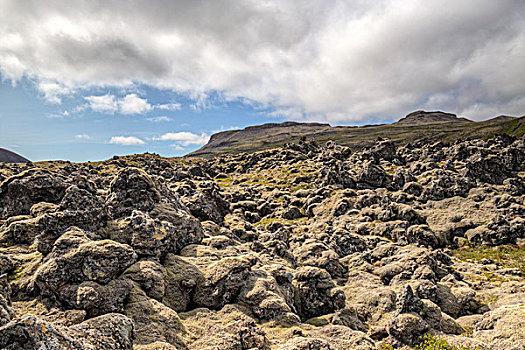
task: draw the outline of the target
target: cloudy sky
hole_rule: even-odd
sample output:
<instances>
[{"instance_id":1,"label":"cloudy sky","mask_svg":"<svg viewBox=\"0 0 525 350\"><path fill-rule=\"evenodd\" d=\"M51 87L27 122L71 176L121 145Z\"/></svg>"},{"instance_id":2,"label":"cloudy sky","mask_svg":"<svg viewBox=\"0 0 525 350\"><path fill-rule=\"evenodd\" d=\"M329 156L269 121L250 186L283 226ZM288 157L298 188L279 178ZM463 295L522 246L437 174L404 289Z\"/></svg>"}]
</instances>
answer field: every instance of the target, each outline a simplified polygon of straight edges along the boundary
<instances>
[{"instance_id":1,"label":"cloudy sky","mask_svg":"<svg viewBox=\"0 0 525 350\"><path fill-rule=\"evenodd\" d=\"M525 115L525 0L377 0L319 0L275 1L253 0L80 1L0 0L0 147L9 148L34 160L65 159L76 161L104 159L115 155L149 151L169 156L182 155L201 146L213 132L267 122L290 120L326 121L334 125L354 125L394 121L416 109L443 110L476 120L483 120L499 114Z\"/></svg>"}]
</instances>

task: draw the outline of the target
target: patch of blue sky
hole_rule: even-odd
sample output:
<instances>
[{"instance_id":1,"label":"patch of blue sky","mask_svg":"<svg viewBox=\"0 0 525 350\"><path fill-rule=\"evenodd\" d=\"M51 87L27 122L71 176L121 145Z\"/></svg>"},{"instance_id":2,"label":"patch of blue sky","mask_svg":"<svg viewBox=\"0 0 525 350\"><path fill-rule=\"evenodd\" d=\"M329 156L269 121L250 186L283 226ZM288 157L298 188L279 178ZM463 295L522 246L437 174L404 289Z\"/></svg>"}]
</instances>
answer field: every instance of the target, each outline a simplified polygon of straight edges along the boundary
<instances>
[{"instance_id":1,"label":"patch of blue sky","mask_svg":"<svg viewBox=\"0 0 525 350\"><path fill-rule=\"evenodd\" d=\"M164 156L181 156L201 147L198 140L202 140L202 135L210 135L216 132L269 122L280 122L284 119L279 116L268 116L269 109L238 99L225 99L218 92L192 98L187 95L141 85L124 88L112 87L79 89L68 94L60 95L60 103L49 102L30 79L23 79L14 86L8 81L3 81L0 85L0 147L11 149L34 161L54 159L81 161L106 159L116 155L148 152L160 154ZM151 106L138 113L125 114L119 104L127 96L133 94ZM115 110L107 109L90 109L89 96L106 96L113 96L117 106ZM196 140L159 140L165 133L189 133L201 137ZM115 137L126 137L129 142L113 142Z\"/></svg>"}]
</instances>

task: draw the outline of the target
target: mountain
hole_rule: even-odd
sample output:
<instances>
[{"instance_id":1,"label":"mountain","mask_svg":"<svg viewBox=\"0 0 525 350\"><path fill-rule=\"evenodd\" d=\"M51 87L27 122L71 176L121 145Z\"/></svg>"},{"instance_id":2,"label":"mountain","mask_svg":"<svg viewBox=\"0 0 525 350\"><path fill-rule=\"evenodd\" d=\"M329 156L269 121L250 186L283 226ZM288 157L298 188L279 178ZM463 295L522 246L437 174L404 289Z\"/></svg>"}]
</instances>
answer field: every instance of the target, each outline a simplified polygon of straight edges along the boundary
<instances>
[{"instance_id":1,"label":"mountain","mask_svg":"<svg viewBox=\"0 0 525 350\"><path fill-rule=\"evenodd\" d=\"M406 116L395 123L399 125L415 125L428 124L451 123L456 123L473 122L465 118L458 118L456 114L441 112L442 111L427 112L419 110L411 113Z\"/></svg>"},{"instance_id":2,"label":"mountain","mask_svg":"<svg viewBox=\"0 0 525 350\"><path fill-rule=\"evenodd\" d=\"M220 153L236 153L246 151L271 148L282 145L290 140L299 139L301 135L305 135L321 137L326 134L330 134L333 128L329 124L315 123L283 122L285 123L271 123L255 126L251 126L241 130L232 130L220 132L212 135L208 143L200 149L190 154L193 156L203 156Z\"/></svg>"},{"instance_id":3,"label":"mountain","mask_svg":"<svg viewBox=\"0 0 525 350\"><path fill-rule=\"evenodd\" d=\"M517 118L513 116L500 115L500 116L495 117L488 120L486 121L489 122L504 122L511 121Z\"/></svg>"},{"instance_id":4,"label":"mountain","mask_svg":"<svg viewBox=\"0 0 525 350\"><path fill-rule=\"evenodd\" d=\"M388 138L400 144L421 140L428 141L443 141L450 142L468 137L475 138L487 138L502 133L520 137L524 132L523 128L524 118L497 117L488 121L476 122L463 118L459 118L454 114L442 112L432 112L416 111L392 124L369 125L357 127L353 126L339 126L333 127L328 124L291 122L264 124L257 126L253 126L240 130L225 131L212 135L209 142L201 148L189 154L188 157L211 157L224 154L235 154L243 152L250 152L281 147L290 142L296 142L303 138L322 143L330 140L353 149L358 150L370 146L379 138Z\"/></svg>"},{"instance_id":5,"label":"mountain","mask_svg":"<svg viewBox=\"0 0 525 350\"><path fill-rule=\"evenodd\" d=\"M29 160L11 151L1 148L0 149L0 163L25 163L29 162Z\"/></svg>"}]
</instances>

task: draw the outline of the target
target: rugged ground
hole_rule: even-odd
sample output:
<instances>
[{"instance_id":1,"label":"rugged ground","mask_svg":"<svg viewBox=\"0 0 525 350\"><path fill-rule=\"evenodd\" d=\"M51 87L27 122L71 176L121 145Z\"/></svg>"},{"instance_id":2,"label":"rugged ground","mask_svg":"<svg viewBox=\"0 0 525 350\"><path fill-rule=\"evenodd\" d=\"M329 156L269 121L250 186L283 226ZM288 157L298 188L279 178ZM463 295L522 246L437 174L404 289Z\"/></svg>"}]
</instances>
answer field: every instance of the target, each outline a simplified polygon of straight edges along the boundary
<instances>
[{"instance_id":1,"label":"rugged ground","mask_svg":"<svg viewBox=\"0 0 525 350\"><path fill-rule=\"evenodd\" d=\"M474 139L449 144L422 142L399 146L386 139L358 152L334 143L295 142L276 149L247 154L228 155L211 159L168 159L149 154L121 157L97 163L50 162L0 165L0 349L243 349L322 350L411 348L421 342L441 344L443 350L453 343L457 349L522 349L525 345L525 184L525 137L500 136L486 141Z\"/></svg>"}]
</instances>

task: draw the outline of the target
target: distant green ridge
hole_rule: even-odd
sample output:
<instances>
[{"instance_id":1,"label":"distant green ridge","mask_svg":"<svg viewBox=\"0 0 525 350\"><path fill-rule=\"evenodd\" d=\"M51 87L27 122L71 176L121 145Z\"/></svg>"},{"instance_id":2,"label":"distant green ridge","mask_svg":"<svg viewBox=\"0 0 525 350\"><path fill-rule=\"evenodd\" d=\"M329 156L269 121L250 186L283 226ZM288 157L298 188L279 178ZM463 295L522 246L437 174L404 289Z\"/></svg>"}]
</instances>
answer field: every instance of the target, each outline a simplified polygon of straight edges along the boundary
<instances>
[{"instance_id":1,"label":"distant green ridge","mask_svg":"<svg viewBox=\"0 0 525 350\"><path fill-rule=\"evenodd\" d=\"M187 155L191 157L210 157L226 154L248 153L280 147L289 142L296 142L303 138L320 143L324 143L330 140L353 149L360 149L373 145L378 138L389 138L399 144L403 144L422 140L429 142L451 142L468 137L474 138L487 139L499 134L505 134L520 137L525 133L525 117L517 118L506 116L500 116L483 122L474 122L464 118L459 118L453 114L442 112L430 112L418 111L410 114L399 122L387 124L360 126L339 126L333 127L328 124L314 123L298 123L294 122L274 123L248 127L242 130L233 130L221 132L213 135L208 143L198 150Z\"/></svg>"}]
</instances>

